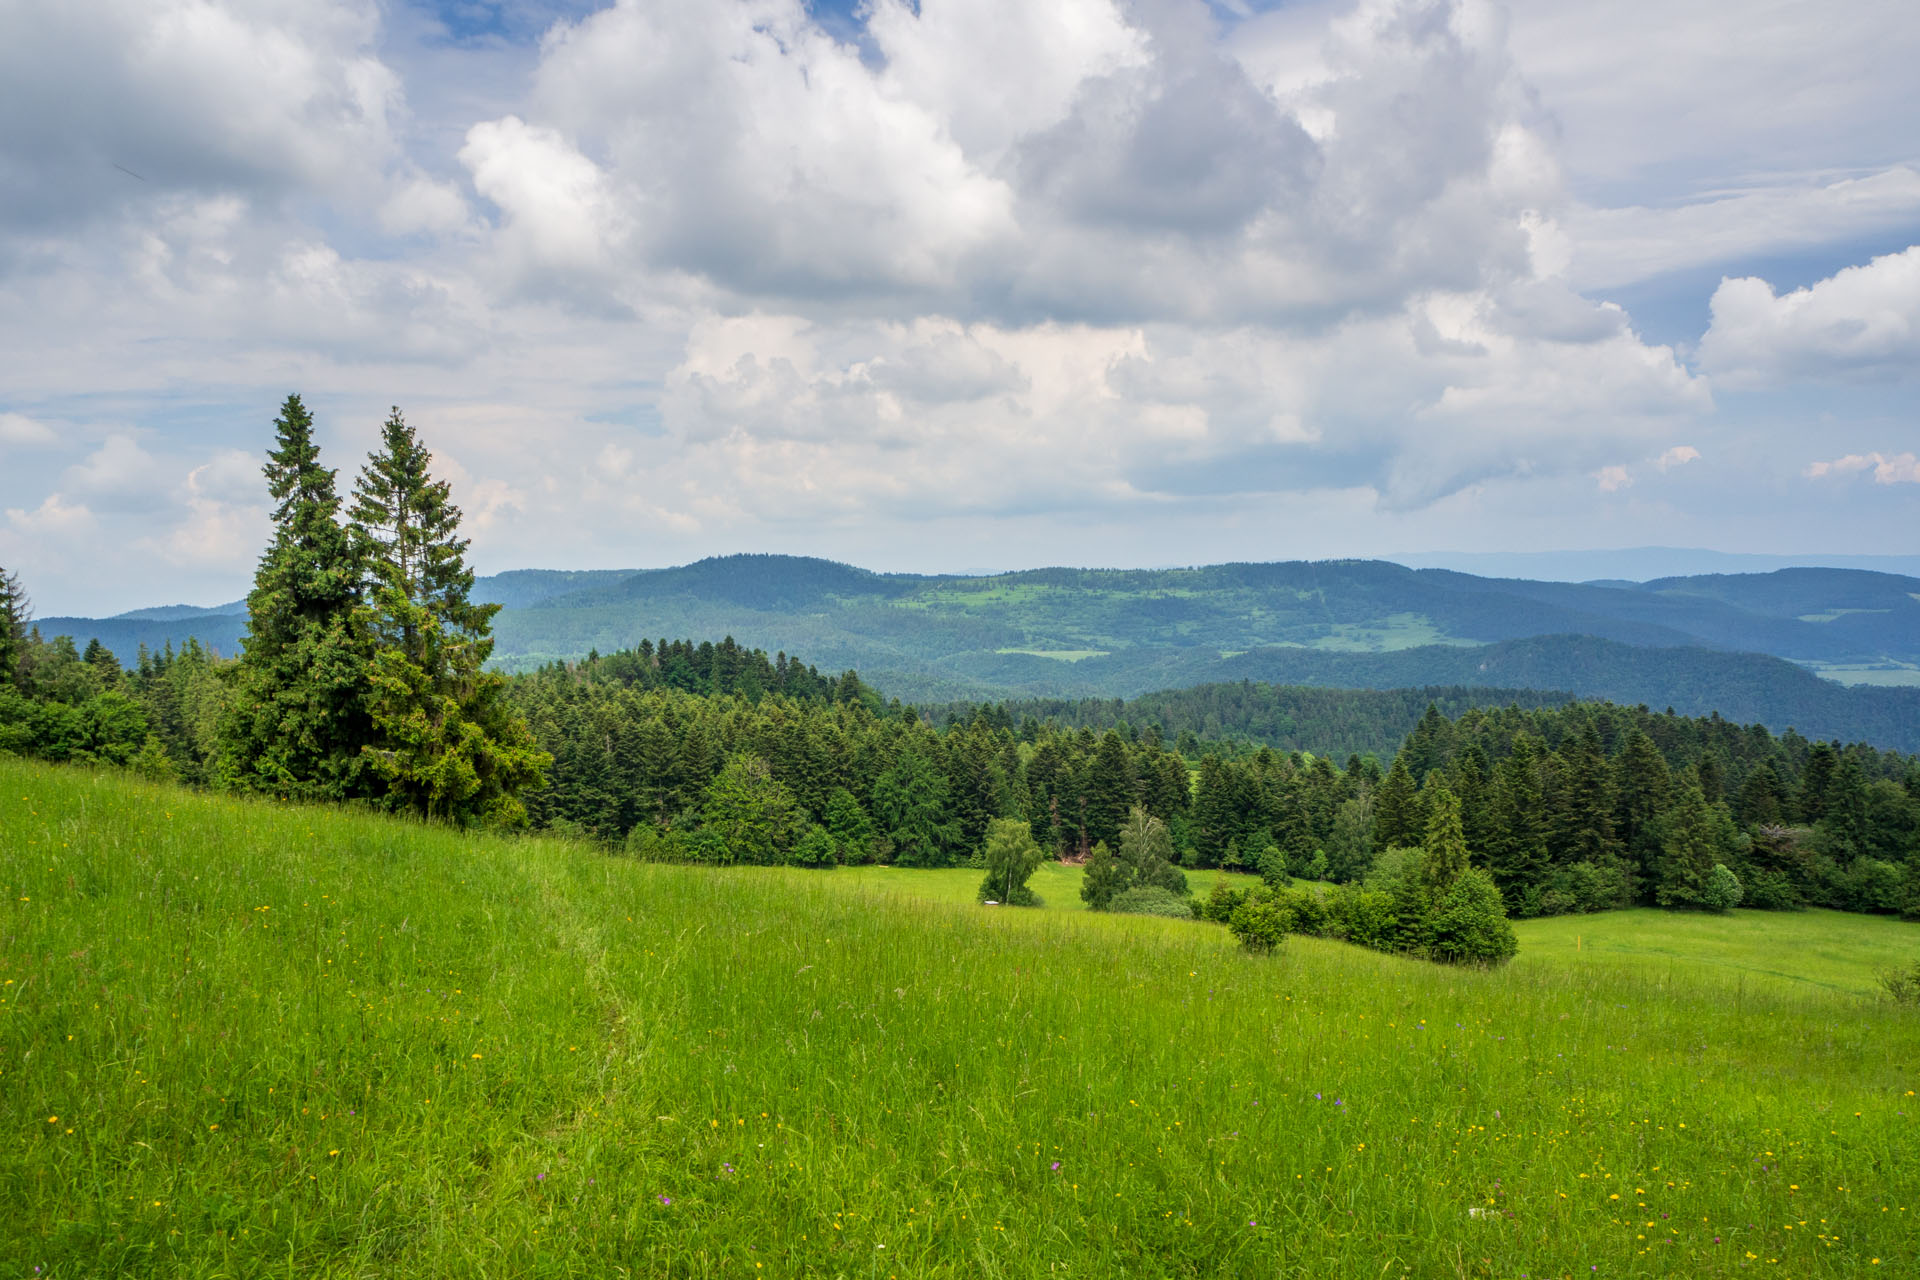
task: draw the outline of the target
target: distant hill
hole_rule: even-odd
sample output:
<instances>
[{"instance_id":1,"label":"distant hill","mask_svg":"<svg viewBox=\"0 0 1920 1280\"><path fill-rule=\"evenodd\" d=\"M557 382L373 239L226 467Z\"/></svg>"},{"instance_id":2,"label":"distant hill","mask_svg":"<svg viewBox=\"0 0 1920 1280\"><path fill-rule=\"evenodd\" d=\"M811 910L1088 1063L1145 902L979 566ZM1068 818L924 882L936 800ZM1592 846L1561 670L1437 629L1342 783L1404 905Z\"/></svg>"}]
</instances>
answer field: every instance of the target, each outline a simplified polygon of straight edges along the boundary
<instances>
[{"instance_id":1,"label":"distant hill","mask_svg":"<svg viewBox=\"0 0 1920 1280\"><path fill-rule=\"evenodd\" d=\"M883 574L819 559L749 554L645 571L518 571L479 580L477 595L506 605L495 624L497 661L515 669L668 636L733 637L750 647L804 653L823 670L857 669L872 686L917 704L1017 697L1133 697L1152 690L1243 679L1335 687L1493 686L1557 691L1796 728L1812 736L1862 738L1909 750L1920 744L1920 689L1850 690L1816 677L1803 666L1877 665L1920 682L1920 578L1852 569L1809 569L1607 583L1573 583L1491 578L1370 561L1247 563L1158 570L1043 569L978 577ZM166 618L48 619L42 630L97 636L125 657L142 639L151 646L191 634L232 653L245 627L242 616L212 612Z\"/></svg>"}]
</instances>

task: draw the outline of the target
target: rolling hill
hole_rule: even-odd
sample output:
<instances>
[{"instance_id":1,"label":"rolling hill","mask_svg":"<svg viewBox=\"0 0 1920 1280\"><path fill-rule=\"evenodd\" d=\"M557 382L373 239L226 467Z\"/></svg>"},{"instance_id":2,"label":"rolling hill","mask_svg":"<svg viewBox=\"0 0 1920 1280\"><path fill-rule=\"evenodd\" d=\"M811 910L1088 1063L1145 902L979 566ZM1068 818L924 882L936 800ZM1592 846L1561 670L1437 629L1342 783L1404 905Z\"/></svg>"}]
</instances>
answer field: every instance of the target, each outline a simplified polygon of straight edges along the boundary
<instances>
[{"instance_id":1,"label":"rolling hill","mask_svg":"<svg viewBox=\"0 0 1920 1280\"><path fill-rule=\"evenodd\" d=\"M479 580L476 595L505 605L495 627L497 661L513 670L665 636L733 636L747 645L802 653L823 669L853 668L886 693L916 702L1036 697L1121 697L1206 682L1249 680L1334 687L1485 686L1559 691L1796 728L1812 736L1866 739L1910 750L1920 744L1920 689L1850 690L1813 672L1846 669L1853 677L1920 682L1920 579L1863 570L1816 569L1586 584L1491 578L1370 561L1246 563L1159 570L1042 569L982 577L882 574L824 560L751 554L644 571L518 571ZM228 610L146 610L106 620L45 619L42 630L99 638L122 655L192 634L228 653L243 634L244 614Z\"/></svg>"}]
</instances>

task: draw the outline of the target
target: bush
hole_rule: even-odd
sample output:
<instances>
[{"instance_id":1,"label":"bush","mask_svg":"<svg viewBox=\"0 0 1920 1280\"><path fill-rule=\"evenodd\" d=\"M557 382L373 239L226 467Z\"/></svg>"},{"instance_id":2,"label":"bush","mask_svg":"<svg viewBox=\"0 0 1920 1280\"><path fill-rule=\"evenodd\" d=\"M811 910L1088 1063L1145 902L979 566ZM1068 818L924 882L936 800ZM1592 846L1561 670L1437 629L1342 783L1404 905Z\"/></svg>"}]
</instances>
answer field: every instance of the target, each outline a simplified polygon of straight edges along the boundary
<instances>
[{"instance_id":1,"label":"bush","mask_svg":"<svg viewBox=\"0 0 1920 1280\"><path fill-rule=\"evenodd\" d=\"M1555 871L1549 883L1549 893L1557 891L1572 903L1571 910L1583 913L1595 913L1615 909L1629 905L1632 897L1631 887L1624 869L1616 865L1579 862ZM1543 910L1542 914L1561 914L1565 912L1549 912Z\"/></svg>"},{"instance_id":2,"label":"bush","mask_svg":"<svg viewBox=\"0 0 1920 1280\"><path fill-rule=\"evenodd\" d=\"M1517 938L1506 916L1502 897L1489 875L1477 867L1464 870L1436 903L1428 924L1429 949L1433 959L1449 963L1463 963L1490 966L1504 963L1518 952Z\"/></svg>"},{"instance_id":3,"label":"bush","mask_svg":"<svg viewBox=\"0 0 1920 1280\"><path fill-rule=\"evenodd\" d=\"M1158 886L1138 886L1124 891L1112 897L1107 909L1114 912L1151 915L1183 919L1194 919L1194 911L1190 900Z\"/></svg>"},{"instance_id":4,"label":"bush","mask_svg":"<svg viewBox=\"0 0 1920 1280\"><path fill-rule=\"evenodd\" d=\"M1335 935L1355 944L1379 950L1392 950L1399 933L1399 923L1393 895L1348 883L1327 896L1327 903L1339 931Z\"/></svg>"},{"instance_id":5,"label":"bush","mask_svg":"<svg viewBox=\"0 0 1920 1280\"><path fill-rule=\"evenodd\" d=\"M1228 922L1228 930L1249 951L1270 952L1281 945L1292 924L1292 915L1286 904L1279 895L1264 889L1251 892L1234 912Z\"/></svg>"},{"instance_id":6,"label":"bush","mask_svg":"<svg viewBox=\"0 0 1920 1280\"><path fill-rule=\"evenodd\" d=\"M1768 910L1801 910L1806 906L1805 900L1791 879L1785 873L1777 871L1762 871L1751 874L1744 895L1746 906Z\"/></svg>"},{"instance_id":7,"label":"bush","mask_svg":"<svg viewBox=\"0 0 1920 1280\"><path fill-rule=\"evenodd\" d=\"M825 827L816 824L810 827L789 852L788 860L791 865L806 867L831 867L837 864L838 847L834 837Z\"/></svg>"},{"instance_id":8,"label":"bush","mask_svg":"<svg viewBox=\"0 0 1920 1280\"><path fill-rule=\"evenodd\" d=\"M1216 881L1207 898L1197 905L1196 910L1200 918L1222 924L1227 923L1234 912L1248 896L1248 890L1235 888L1223 878Z\"/></svg>"},{"instance_id":9,"label":"bush","mask_svg":"<svg viewBox=\"0 0 1920 1280\"><path fill-rule=\"evenodd\" d=\"M1920 961L1884 972L1880 976L1881 985L1897 1003L1908 1005L1920 1005Z\"/></svg>"},{"instance_id":10,"label":"bush","mask_svg":"<svg viewBox=\"0 0 1920 1280\"><path fill-rule=\"evenodd\" d=\"M1708 910L1724 913L1740 903L1743 892L1741 884L1736 875L1723 864L1716 864L1701 891L1700 900L1703 907Z\"/></svg>"}]
</instances>

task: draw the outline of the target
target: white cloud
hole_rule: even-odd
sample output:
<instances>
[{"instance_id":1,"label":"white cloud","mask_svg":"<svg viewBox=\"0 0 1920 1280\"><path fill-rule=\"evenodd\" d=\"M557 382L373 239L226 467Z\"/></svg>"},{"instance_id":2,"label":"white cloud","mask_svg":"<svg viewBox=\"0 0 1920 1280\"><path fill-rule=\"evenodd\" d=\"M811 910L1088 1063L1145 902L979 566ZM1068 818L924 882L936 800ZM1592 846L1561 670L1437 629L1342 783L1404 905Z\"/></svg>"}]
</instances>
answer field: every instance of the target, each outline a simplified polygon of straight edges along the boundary
<instances>
[{"instance_id":1,"label":"white cloud","mask_svg":"<svg viewBox=\"0 0 1920 1280\"><path fill-rule=\"evenodd\" d=\"M18 413L6 412L0 414L0 444L21 448L50 446L58 442L58 437L52 428L41 422Z\"/></svg>"},{"instance_id":2,"label":"white cloud","mask_svg":"<svg viewBox=\"0 0 1920 1280\"><path fill-rule=\"evenodd\" d=\"M1699 450L1689 445L1678 445L1665 450L1656 461L1656 465L1663 472L1699 459L1701 455Z\"/></svg>"},{"instance_id":3,"label":"white cloud","mask_svg":"<svg viewBox=\"0 0 1920 1280\"><path fill-rule=\"evenodd\" d=\"M1808 477L1842 476L1871 470L1875 483L1885 485L1900 483L1920 483L1920 455L1910 452L1887 456L1877 451L1869 454L1852 454L1828 461L1816 461L1807 468Z\"/></svg>"},{"instance_id":4,"label":"white cloud","mask_svg":"<svg viewBox=\"0 0 1920 1280\"><path fill-rule=\"evenodd\" d=\"M156 482L156 460L128 433L116 433L80 463L68 470L66 480L69 487L121 510L151 509L165 499L164 491Z\"/></svg>"},{"instance_id":5,"label":"white cloud","mask_svg":"<svg viewBox=\"0 0 1920 1280\"><path fill-rule=\"evenodd\" d=\"M6 0L0 56L0 115L17 124L0 135L0 173L8 178L0 222L18 228L59 226L77 219L139 210L167 194L237 191L268 199L294 191L365 190L397 153L392 121L402 99L397 78L372 52L379 12L371 0L99 0L80 9L48 0Z\"/></svg>"},{"instance_id":6,"label":"white cloud","mask_svg":"<svg viewBox=\"0 0 1920 1280\"><path fill-rule=\"evenodd\" d=\"M1593 474L1600 492L1611 493L1631 487L1634 482L1627 467L1620 465L1610 465L1600 469Z\"/></svg>"},{"instance_id":7,"label":"white cloud","mask_svg":"<svg viewBox=\"0 0 1920 1280\"><path fill-rule=\"evenodd\" d=\"M1863 377L1909 379L1920 366L1920 245L1842 271L1809 287L1778 296L1765 281L1752 277L1723 280L1711 299L1712 324L1701 343L1700 364L1718 380L1733 386L1771 385L1798 378Z\"/></svg>"},{"instance_id":8,"label":"white cloud","mask_svg":"<svg viewBox=\"0 0 1920 1280\"><path fill-rule=\"evenodd\" d=\"M62 493L50 493L36 509L7 508L7 515L10 522L16 529L29 534L59 538L68 537L91 528L95 522L94 514L83 504L71 502Z\"/></svg>"}]
</instances>

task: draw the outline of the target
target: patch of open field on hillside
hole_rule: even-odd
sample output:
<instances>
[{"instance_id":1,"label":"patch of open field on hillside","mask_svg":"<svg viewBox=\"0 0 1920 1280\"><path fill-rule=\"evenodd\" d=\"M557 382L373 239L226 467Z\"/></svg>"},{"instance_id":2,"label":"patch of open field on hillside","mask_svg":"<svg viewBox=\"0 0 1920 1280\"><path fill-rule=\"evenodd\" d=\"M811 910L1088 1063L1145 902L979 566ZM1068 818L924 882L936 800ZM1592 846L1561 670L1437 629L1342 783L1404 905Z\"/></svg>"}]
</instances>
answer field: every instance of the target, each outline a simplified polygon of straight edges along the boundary
<instances>
[{"instance_id":1,"label":"patch of open field on hillside","mask_svg":"<svg viewBox=\"0 0 1920 1280\"><path fill-rule=\"evenodd\" d=\"M971 907L974 873L948 875L961 901L922 900L878 882L912 874L649 867L557 841L469 836L342 811L240 803L80 772L0 760L0 1190L0 1255L18 1275L67 1276L1794 1276L1912 1275L1920 1259L1920 1018L1833 980L1729 984L1720 966L1596 951L1593 916L1571 963L1543 936L1504 971L1456 971L1304 938L1267 957L1243 955L1217 926L1076 912Z\"/></svg>"}]
</instances>

